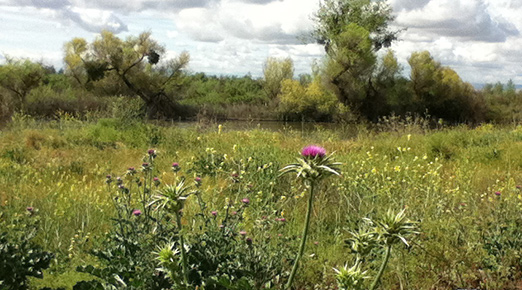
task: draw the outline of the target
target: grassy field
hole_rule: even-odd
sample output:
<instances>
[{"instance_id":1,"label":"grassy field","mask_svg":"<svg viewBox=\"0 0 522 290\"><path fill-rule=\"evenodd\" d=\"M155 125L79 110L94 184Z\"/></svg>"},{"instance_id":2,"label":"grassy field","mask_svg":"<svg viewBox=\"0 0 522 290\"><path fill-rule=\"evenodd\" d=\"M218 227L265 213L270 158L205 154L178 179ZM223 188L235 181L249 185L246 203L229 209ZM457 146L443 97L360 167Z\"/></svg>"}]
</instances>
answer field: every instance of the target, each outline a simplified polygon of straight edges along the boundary
<instances>
[{"instance_id":1,"label":"grassy field","mask_svg":"<svg viewBox=\"0 0 522 290\"><path fill-rule=\"evenodd\" d=\"M115 213L114 200L115 184L106 184L106 176L126 178L125 172L131 167L140 168L148 149L157 151L153 172L162 186L174 183L183 175L189 180L201 176L200 195L207 202L204 211L209 217L205 226L217 228L234 208L241 216L234 229L245 231L254 244L266 243L262 255L274 259L285 256L293 257L297 249L306 210L307 188L292 175L279 176L279 170L299 157L303 146L314 144L324 147L339 162L342 175L329 177L320 184L315 196L307 246L294 286L298 289L337 289L335 268L353 264L356 256L346 241L353 237L350 233L362 228L364 218L376 219L390 210L397 212L404 209L407 217L417 223L419 233L408 238L409 247L399 245L394 247L379 289L454 289L458 288L515 289L522 283L522 189L522 127L501 128L485 125L472 129L463 126L430 130L417 125L400 125L391 130L369 130L362 126L345 126L337 130L293 131L228 131L226 126L213 125L206 128L184 129L110 119L87 124L68 117L57 121L44 123L26 119L16 120L0 132L0 199L2 223L8 227L18 218L27 216L27 207L32 207L39 220L36 242L56 256L42 279L31 279L34 290L44 286L71 288L77 281L93 279L90 275L74 271L77 266L102 263L88 252L102 247L107 234L113 230ZM192 196L186 201L182 221L187 230L187 238L195 244L205 230L195 218L200 209L196 197ZM381 262L381 252L375 250L365 264L368 276L374 276ZM290 262L281 264L285 278L291 267ZM175 173L171 170L173 162L179 163L180 171ZM259 258L258 265L269 265L267 259ZM241 202L245 197L250 201L246 208Z\"/></svg>"}]
</instances>

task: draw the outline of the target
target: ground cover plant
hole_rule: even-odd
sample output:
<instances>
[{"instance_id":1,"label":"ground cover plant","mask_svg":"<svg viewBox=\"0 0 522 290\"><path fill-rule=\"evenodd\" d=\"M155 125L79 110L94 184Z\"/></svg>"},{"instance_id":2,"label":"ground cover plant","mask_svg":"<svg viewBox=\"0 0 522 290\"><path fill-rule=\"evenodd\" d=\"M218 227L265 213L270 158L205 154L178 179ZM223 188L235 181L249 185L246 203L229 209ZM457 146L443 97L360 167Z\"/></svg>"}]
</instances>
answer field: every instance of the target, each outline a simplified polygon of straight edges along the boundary
<instances>
[{"instance_id":1,"label":"ground cover plant","mask_svg":"<svg viewBox=\"0 0 522 290\"><path fill-rule=\"evenodd\" d=\"M517 289L522 279L521 272L522 178L522 128L485 125L474 128L461 127L430 129L417 123L396 124L392 132L384 125L374 130L357 125L357 133L347 135L348 129L326 130L320 128L306 134L300 131L228 131L226 125L187 129L113 119L83 122L68 116L49 123L20 116L0 134L0 203L2 234L0 255L38 256L39 260L18 264L25 269L34 269L18 280L31 289L185 289L285 289L351 289ZM309 202L311 185L292 174L281 175L281 170L301 156L303 147L314 144L330 152L340 176L334 174L314 185L313 204ZM293 265L299 264L290 283ZM10 283L2 276L2 288ZM303 236L304 224L309 228Z\"/></svg>"}]
</instances>

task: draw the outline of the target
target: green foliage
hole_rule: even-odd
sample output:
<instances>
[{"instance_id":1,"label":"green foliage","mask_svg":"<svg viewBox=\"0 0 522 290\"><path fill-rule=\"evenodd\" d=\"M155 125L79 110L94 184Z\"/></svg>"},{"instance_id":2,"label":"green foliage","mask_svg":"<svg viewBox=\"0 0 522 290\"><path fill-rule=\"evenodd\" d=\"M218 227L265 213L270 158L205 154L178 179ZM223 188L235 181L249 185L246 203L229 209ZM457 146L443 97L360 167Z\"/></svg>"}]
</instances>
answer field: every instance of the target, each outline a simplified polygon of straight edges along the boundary
<instances>
[{"instance_id":1,"label":"green foliage","mask_svg":"<svg viewBox=\"0 0 522 290\"><path fill-rule=\"evenodd\" d=\"M113 218L114 224L113 228L106 238L100 250L95 250L91 253L102 262L101 266L96 265L78 266L77 271L87 273L98 278L100 280L82 281L76 284L75 289L89 289L89 287L96 289L164 289L171 286L167 278L156 270L156 258L153 251L159 245L168 241L172 228L169 217L162 212L153 211L150 206L153 201L153 190L161 183L153 178L157 173L154 163L156 156L155 150L151 149L143 159L142 169L137 170L133 167L129 168L125 174L124 178L114 178L108 174L106 181L109 190L114 192L111 197L118 217Z\"/></svg>"},{"instance_id":2,"label":"green foliage","mask_svg":"<svg viewBox=\"0 0 522 290\"><path fill-rule=\"evenodd\" d=\"M444 67L438 62L434 60L427 50L422 52L414 52L408 60L411 67L411 86L418 108L422 110L428 110L429 113L437 117L452 121L462 121L466 120L476 122L483 120L484 116L484 105L474 91L473 87L468 83L463 82L455 71L448 67Z\"/></svg>"},{"instance_id":3,"label":"green foliage","mask_svg":"<svg viewBox=\"0 0 522 290\"><path fill-rule=\"evenodd\" d=\"M287 79L282 82L281 87L281 92L279 96L280 103L278 108L285 119L296 120L310 119L315 120L327 120L336 113L337 98L323 88L320 78L317 77L309 84L305 86L301 85L299 81Z\"/></svg>"},{"instance_id":4,"label":"green foliage","mask_svg":"<svg viewBox=\"0 0 522 290\"><path fill-rule=\"evenodd\" d=\"M282 82L286 80L292 80L294 72L293 62L291 58L282 59L278 59L273 57L269 57L265 62L263 68L263 87L269 99L275 99L281 92Z\"/></svg>"},{"instance_id":5,"label":"green foliage","mask_svg":"<svg viewBox=\"0 0 522 290\"><path fill-rule=\"evenodd\" d=\"M8 221L3 208L0 214L0 225L2 229L0 233L0 288L8 290L20 290L29 289L29 277L43 278L43 270L48 268L54 256L52 253L43 250L34 240L38 230L38 210L29 207L25 216L19 215Z\"/></svg>"},{"instance_id":6,"label":"green foliage","mask_svg":"<svg viewBox=\"0 0 522 290\"><path fill-rule=\"evenodd\" d=\"M324 44L327 54L332 46L336 44L336 37L351 29L349 25L355 24L363 28L367 31L372 34L372 43L373 49L378 50L384 47L389 47L397 38L399 31L395 31L389 30L388 26L394 19L391 8L386 1L354 0L327 0L320 3L320 7L315 16L316 26L313 35L319 43Z\"/></svg>"},{"instance_id":7,"label":"green foliage","mask_svg":"<svg viewBox=\"0 0 522 290\"><path fill-rule=\"evenodd\" d=\"M10 60L4 65L0 66L0 87L4 88L14 101L16 109L24 111L27 104L27 97L30 92L41 84L45 75L45 70L41 64L32 62L26 59L27 60Z\"/></svg>"}]
</instances>

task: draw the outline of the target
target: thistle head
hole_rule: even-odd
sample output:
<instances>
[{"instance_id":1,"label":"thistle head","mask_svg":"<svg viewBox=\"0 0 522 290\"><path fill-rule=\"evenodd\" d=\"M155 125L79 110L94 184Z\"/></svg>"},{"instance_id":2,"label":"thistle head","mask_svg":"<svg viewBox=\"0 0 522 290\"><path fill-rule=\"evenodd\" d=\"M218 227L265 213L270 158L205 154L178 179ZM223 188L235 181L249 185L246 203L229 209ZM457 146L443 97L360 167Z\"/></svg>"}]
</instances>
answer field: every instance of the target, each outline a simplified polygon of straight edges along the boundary
<instances>
[{"instance_id":1,"label":"thistle head","mask_svg":"<svg viewBox=\"0 0 522 290\"><path fill-rule=\"evenodd\" d=\"M387 212L382 218L375 220L376 226L376 232L386 245L392 245L401 242L408 246L409 245L406 239L407 237L418 233L416 223L406 218L405 211L404 209L396 214L393 211L389 210Z\"/></svg>"},{"instance_id":2,"label":"thistle head","mask_svg":"<svg viewBox=\"0 0 522 290\"><path fill-rule=\"evenodd\" d=\"M366 276L366 271L361 270L360 262L356 261L355 265L349 268L346 264L343 268L339 269L333 268L336 273L336 278L338 283L339 289L344 290L361 290L366 289L363 284L365 279L369 278L369 276Z\"/></svg>"},{"instance_id":3,"label":"thistle head","mask_svg":"<svg viewBox=\"0 0 522 290\"><path fill-rule=\"evenodd\" d=\"M340 175L338 166L341 164L333 161L332 155L327 156L324 148L315 145L311 145L304 148L301 153L302 158L298 158L296 163L291 164L281 169L281 175L294 172L298 175L296 176L307 181L314 181L319 180L330 175Z\"/></svg>"},{"instance_id":4,"label":"thistle head","mask_svg":"<svg viewBox=\"0 0 522 290\"><path fill-rule=\"evenodd\" d=\"M314 145L311 145L304 147L301 152L301 154L303 157L311 159L316 158L322 158L326 156L326 149L322 147Z\"/></svg>"}]
</instances>

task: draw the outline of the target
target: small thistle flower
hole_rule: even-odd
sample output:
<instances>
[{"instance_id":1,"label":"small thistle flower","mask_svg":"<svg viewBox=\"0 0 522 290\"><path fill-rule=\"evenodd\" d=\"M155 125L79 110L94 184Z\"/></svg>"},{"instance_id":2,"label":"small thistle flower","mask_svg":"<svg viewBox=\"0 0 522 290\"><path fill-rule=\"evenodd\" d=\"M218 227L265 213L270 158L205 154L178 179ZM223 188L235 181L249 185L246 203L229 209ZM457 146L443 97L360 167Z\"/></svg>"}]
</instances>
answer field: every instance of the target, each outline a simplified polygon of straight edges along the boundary
<instances>
[{"instance_id":1,"label":"small thistle flower","mask_svg":"<svg viewBox=\"0 0 522 290\"><path fill-rule=\"evenodd\" d=\"M238 233L242 236L246 236L247 232L243 230Z\"/></svg>"},{"instance_id":2,"label":"small thistle flower","mask_svg":"<svg viewBox=\"0 0 522 290\"><path fill-rule=\"evenodd\" d=\"M246 237L246 241L247 245L251 245L252 244L252 240L249 236L247 239Z\"/></svg>"},{"instance_id":3,"label":"small thistle flower","mask_svg":"<svg viewBox=\"0 0 522 290\"><path fill-rule=\"evenodd\" d=\"M213 211L211 212L212 216L216 217L218 213L217 211Z\"/></svg>"},{"instance_id":4,"label":"small thistle flower","mask_svg":"<svg viewBox=\"0 0 522 290\"><path fill-rule=\"evenodd\" d=\"M521 185L517 185L516 187L519 191L520 189L521 191L522 187Z\"/></svg>"},{"instance_id":5,"label":"small thistle flower","mask_svg":"<svg viewBox=\"0 0 522 290\"><path fill-rule=\"evenodd\" d=\"M279 221L284 223L285 221L286 223L286 219L284 218L280 218Z\"/></svg>"},{"instance_id":6,"label":"small thistle flower","mask_svg":"<svg viewBox=\"0 0 522 290\"><path fill-rule=\"evenodd\" d=\"M193 180L195 181L195 185L198 187L200 187L202 183L202 179L199 177L197 177Z\"/></svg>"},{"instance_id":7,"label":"small thistle flower","mask_svg":"<svg viewBox=\"0 0 522 290\"><path fill-rule=\"evenodd\" d=\"M26 209L29 213L33 213L34 209L33 207L29 206L30 207L26 207Z\"/></svg>"},{"instance_id":8,"label":"small thistle flower","mask_svg":"<svg viewBox=\"0 0 522 290\"><path fill-rule=\"evenodd\" d=\"M135 167L129 167L127 171L127 174L132 176L133 175L137 172L136 171Z\"/></svg>"},{"instance_id":9,"label":"small thistle flower","mask_svg":"<svg viewBox=\"0 0 522 290\"><path fill-rule=\"evenodd\" d=\"M502 192L499 191L495 192L496 197L497 196L500 196L502 194L500 193Z\"/></svg>"},{"instance_id":10,"label":"small thistle flower","mask_svg":"<svg viewBox=\"0 0 522 290\"><path fill-rule=\"evenodd\" d=\"M322 158L326 156L326 152L325 148L313 145L311 145L304 148L303 149L301 153L302 156L306 158L314 158L319 157L317 158Z\"/></svg>"},{"instance_id":11,"label":"small thistle flower","mask_svg":"<svg viewBox=\"0 0 522 290\"><path fill-rule=\"evenodd\" d=\"M153 180L154 184L156 187L160 185L161 182L160 181L158 177L154 177Z\"/></svg>"},{"instance_id":12,"label":"small thistle flower","mask_svg":"<svg viewBox=\"0 0 522 290\"><path fill-rule=\"evenodd\" d=\"M137 209L133 210L132 214L135 216L140 216L142 214L141 210Z\"/></svg>"},{"instance_id":13,"label":"small thistle flower","mask_svg":"<svg viewBox=\"0 0 522 290\"><path fill-rule=\"evenodd\" d=\"M223 229L225 227L222 223L221 225L220 223L219 228Z\"/></svg>"},{"instance_id":14,"label":"small thistle flower","mask_svg":"<svg viewBox=\"0 0 522 290\"><path fill-rule=\"evenodd\" d=\"M233 211L232 214L232 215L236 216L234 215L237 215L237 211Z\"/></svg>"},{"instance_id":15,"label":"small thistle flower","mask_svg":"<svg viewBox=\"0 0 522 290\"><path fill-rule=\"evenodd\" d=\"M242 201L243 204L248 205L250 202L251 201L247 198L243 198Z\"/></svg>"},{"instance_id":16,"label":"small thistle flower","mask_svg":"<svg viewBox=\"0 0 522 290\"><path fill-rule=\"evenodd\" d=\"M175 173L179 171L181 169L179 163L175 162L172 164L172 169L174 173L175 171Z\"/></svg>"},{"instance_id":17,"label":"small thistle flower","mask_svg":"<svg viewBox=\"0 0 522 290\"><path fill-rule=\"evenodd\" d=\"M122 177L117 177L116 180L117 185L121 185L123 182L121 178Z\"/></svg>"},{"instance_id":18,"label":"small thistle flower","mask_svg":"<svg viewBox=\"0 0 522 290\"><path fill-rule=\"evenodd\" d=\"M156 156L156 150L152 149L149 149L147 152L149 156L157 157Z\"/></svg>"},{"instance_id":19,"label":"small thistle flower","mask_svg":"<svg viewBox=\"0 0 522 290\"><path fill-rule=\"evenodd\" d=\"M106 178L106 183L108 184L112 183L112 176L111 175L107 175Z\"/></svg>"}]
</instances>

